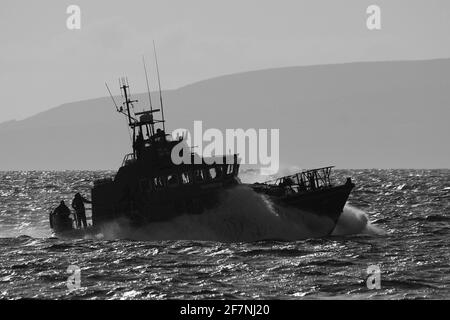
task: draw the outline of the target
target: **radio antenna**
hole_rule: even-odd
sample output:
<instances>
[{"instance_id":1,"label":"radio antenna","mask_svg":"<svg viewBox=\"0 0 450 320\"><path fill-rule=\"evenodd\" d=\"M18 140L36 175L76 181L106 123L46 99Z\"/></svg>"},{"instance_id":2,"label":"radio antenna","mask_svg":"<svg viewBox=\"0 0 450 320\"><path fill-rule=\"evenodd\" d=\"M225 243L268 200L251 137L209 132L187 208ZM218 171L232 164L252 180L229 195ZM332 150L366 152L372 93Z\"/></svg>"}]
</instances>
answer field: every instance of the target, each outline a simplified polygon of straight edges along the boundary
<instances>
[{"instance_id":1,"label":"radio antenna","mask_svg":"<svg viewBox=\"0 0 450 320\"><path fill-rule=\"evenodd\" d=\"M151 111L153 110L152 106L151 95L149 84L148 75L145 61L145 57L143 55L142 60L143 58L143 64L146 78L146 82L147 86L149 100L150 110Z\"/></svg>"},{"instance_id":2,"label":"radio antenna","mask_svg":"<svg viewBox=\"0 0 450 320\"><path fill-rule=\"evenodd\" d=\"M105 85L113 102L116 108L117 112L121 112L119 110L119 108L113 96L107 83L105 81Z\"/></svg>"},{"instance_id":3,"label":"radio antenna","mask_svg":"<svg viewBox=\"0 0 450 320\"><path fill-rule=\"evenodd\" d=\"M145 73L146 81L147 88L149 101L150 111L152 114L153 110L151 97L151 93L150 91L148 75L145 60L145 56L143 55L142 57L144 69ZM153 122L152 120L151 128L151 132L152 136L154 133L154 129Z\"/></svg>"},{"instance_id":4,"label":"radio antenna","mask_svg":"<svg viewBox=\"0 0 450 320\"><path fill-rule=\"evenodd\" d=\"M159 89L160 103L162 119L163 129L165 133L165 122L163 104L162 93L161 88L160 75L159 70L157 57L156 50L155 42L153 39L153 44L155 60L157 72L158 81Z\"/></svg>"}]
</instances>

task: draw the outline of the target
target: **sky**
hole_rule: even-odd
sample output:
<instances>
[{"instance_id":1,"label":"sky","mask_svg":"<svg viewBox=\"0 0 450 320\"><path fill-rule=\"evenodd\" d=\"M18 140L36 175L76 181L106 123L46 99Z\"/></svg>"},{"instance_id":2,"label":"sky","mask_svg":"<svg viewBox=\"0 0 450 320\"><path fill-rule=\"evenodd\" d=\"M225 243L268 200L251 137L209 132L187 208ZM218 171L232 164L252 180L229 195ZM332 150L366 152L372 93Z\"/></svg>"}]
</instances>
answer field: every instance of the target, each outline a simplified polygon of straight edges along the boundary
<instances>
[{"instance_id":1,"label":"sky","mask_svg":"<svg viewBox=\"0 0 450 320\"><path fill-rule=\"evenodd\" d=\"M450 0L310 0L306 1L298 0L179 0L119 1L43 0L39 1L3 0L0 7L0 91L1 105L0 122L15 119L19 120L64 103L106 96L105 82L109 82L114 93L119 93L117 78L127 75L134 92L146 90L141 57L145 55L149 69L152 89L156 89L156 83L152 41L156 42L163 89L173 89L198 81L227 74L279 67L369 61L434 59L450 57ZM377 4L381 9L381 30L369 31L366 26L367 6ZM68 6L75 4L81 8L81 30L69 30L66 25Z\"/></svg>"}]
</instances>

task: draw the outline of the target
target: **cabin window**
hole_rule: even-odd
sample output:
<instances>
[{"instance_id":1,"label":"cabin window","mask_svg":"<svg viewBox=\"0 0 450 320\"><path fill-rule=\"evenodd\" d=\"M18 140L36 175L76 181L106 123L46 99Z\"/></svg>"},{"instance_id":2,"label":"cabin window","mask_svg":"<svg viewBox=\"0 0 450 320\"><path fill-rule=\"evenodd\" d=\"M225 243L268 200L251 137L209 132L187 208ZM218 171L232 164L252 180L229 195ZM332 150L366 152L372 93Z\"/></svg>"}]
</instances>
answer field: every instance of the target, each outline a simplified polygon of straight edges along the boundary
<instances>
[{"instance_id":1,"label":"cabin window","mask_svg":"<svg viewBox=\"0 0 450 320\"><path fill-rule=\"evenodd\" d=\"M164 181L162 177L155 177L154 180L154 184L155 188L159 188L164 187Z\"/></svg>"},{"instance_id":2,"label":"cabin window","mask_svg":"<svg viewBox=\"0 0 450 320\"><path fill-rule=\"evenodd\" d=\"M209 174L211 179L215 179L217 176L216 168L210 168L209 170Z\"/></svg>"},{"instance_id":3,"label":"cabin window","mask_svg":"<svg viewBox=\"0 0 450 320\"><path fill-rule=\"evenodd\" d=\"M181 181L183 184L187 184L191 183L191 179L188 173L182 173L181 176Z\"/></svg>"},{"instance_id":4,"label":"cabin window","mask_svg":"<svg viewBox=\"0 0 450 320\"><path fill-rule=\"evenodd\" d=\"M203 182L204 180L204 176L202 170L196 170L195 173L195 181L198 182Z\"/></svg>"},{"instance_id":5,"label":"cabin window","mask_svg":"<svg viewBox=\"0 0 450 320\"><path fill-rule=\"evenodd\" d=\"M168 187L169 186L174 186L178 185L178 179L176 175L168 175L167 180Z\"/></svg>"},{"instance_id":6,"label":"cabin window","mask_svg":"<svg viewBox=\"0 0 450 320\"><path fill-rule=\"evenodd\" d=\"M223 166L219 166L215 168L216 174L216 178L219 179L221 178L223 174L224 168Z\"/></svg>"}]
</instances>

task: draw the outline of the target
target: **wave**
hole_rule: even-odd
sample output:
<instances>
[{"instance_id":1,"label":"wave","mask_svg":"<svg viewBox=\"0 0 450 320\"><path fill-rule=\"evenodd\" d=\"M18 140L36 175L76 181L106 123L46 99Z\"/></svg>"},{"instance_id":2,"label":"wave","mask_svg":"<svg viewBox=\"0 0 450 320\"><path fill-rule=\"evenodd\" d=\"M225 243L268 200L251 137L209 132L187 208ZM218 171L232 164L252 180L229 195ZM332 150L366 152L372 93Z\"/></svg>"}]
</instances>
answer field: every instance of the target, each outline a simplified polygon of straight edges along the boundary
<instances>
[{"instance_id":1,"label":"wave","mask_svg":"<svg viewBox=\"0 0 450 320\"><path fill-rule=\"evenodd\" d=\"M347 204L346 204L343 211L333 232L332 235L347 235L356 234L379 235L385 235L386 233L383 229L371 223L367 214L362 210Z\"/></svg>"}]
</instances>

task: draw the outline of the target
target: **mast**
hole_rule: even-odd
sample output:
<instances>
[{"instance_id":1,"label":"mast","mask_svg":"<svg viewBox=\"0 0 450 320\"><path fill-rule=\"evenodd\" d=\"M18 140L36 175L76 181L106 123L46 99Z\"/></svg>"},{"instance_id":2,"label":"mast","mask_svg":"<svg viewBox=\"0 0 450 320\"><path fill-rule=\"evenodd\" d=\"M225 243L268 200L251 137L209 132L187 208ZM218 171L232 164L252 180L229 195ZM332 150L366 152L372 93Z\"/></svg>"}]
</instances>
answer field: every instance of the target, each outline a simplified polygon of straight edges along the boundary
<instances>
[{"instance_id":1,"label":"mast","mask_svg":"<svg viewBox=\"0 0 450 320\"><path fill-rule=\"evenodd\" d=\"M163 103L161 87L160 76L159 70L157 57L156 50L155 42L153 40L154 53L156 65L158 81L159 88L160 104L162 118L163 130L165 133L165 120L164 116Z\"/></svg>"},{"instance_id":2,"label":"mast","mask_svg":"<svg viewBox=\"0 0 450 320\"><path fill-rule=\"evenodd\" d=\"M107 83L105 81L105 85L113 102L117 112L121 113L126 115L123 110L123 107L121 107L119 108L115 100ZM133 142L133 140L131 136L131 134L129 130L126 131L128 131L131 143ZM119 80L119 88L120 86L120 78Z\"/></svg>"},{"instance_id":3,"label":"mast","mask_svg":"<svg viewBox=\"0 0 450 320\"><path fill-rule=\"evenodd\" d=\"M125 101L122 103L125 105L127 113L128 121L129 126L132 128L132 143L133 153L135 157L137 156L136 145L136 128L134 124L135 120L131 115L130 105L132 108L133 104L134 103L139 101L135 100L131 100L131 96L129 93L129 84L127 79L122 77L121 82L121 88L123 91Z\"/></svg>"},{"instance_id":4,"label":"mast","mask_svg":"<svg viewBox=\"0 0 450 320\"><path fill-rule=\"evenodd\" d=\"M133 103L138 102L137 100L131 100L131 96L129 94L129 86L128 81L126 81L123 77L121 80L121 89L123 90L124 98L125 100L123 104L125 105L127 112L128 122L130 127L132 127L132 125L133 117L131 116L130 105L131 107Z\"/></svg>"}]
</instances>

